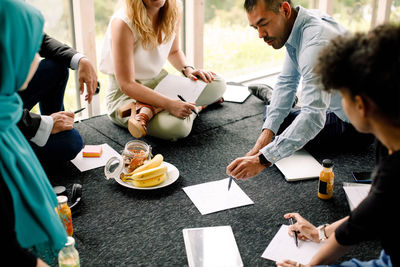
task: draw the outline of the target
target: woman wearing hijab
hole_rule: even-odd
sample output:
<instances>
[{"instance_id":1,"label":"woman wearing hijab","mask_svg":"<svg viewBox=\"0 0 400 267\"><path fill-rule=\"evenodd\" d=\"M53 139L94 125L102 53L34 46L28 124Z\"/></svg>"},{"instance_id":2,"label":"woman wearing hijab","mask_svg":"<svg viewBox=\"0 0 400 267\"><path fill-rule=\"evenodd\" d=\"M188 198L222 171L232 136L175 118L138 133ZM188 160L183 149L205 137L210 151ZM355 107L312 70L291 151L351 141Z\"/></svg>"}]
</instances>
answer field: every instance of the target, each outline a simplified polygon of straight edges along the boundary
<instances>
[{"instance_id":1,"label":"woman wearing hijab","mask_svg":"<svg viewBox=\"0 0 400 267\"><path fill-rule=\"evenodd\" d=\"M181 13L180 0L124 0L125 5L112 16L104 41L100 66L100 70L109 76L109 86L106 98L109 117L116 124L128 128L130 133L137 138L148 135L167 140L175 140L186 137L190 134L196 114L206 105L219 101L222 97L226 89L225 82L212 72L201 70L187 64L185 56L179 45ZM169 74L163 68L167 61L186 77L192 80L201 80L208 83L195 103L188 103L180 100L167 97L152 90Z\"/></svg>"},{"instance_id":2,"label":"woman wearing hijab","mask_svg":"<svg viewBox=\"0 0 400 267\"><path fill-rule=\"evenodd\" d=\"M22 102L17 91L26 87L33 75L39 62L37 53L43 38L43 18L38 10L20 0L1 0L0 5L0 67L0 190L0 205L2 237L3 248L1 249L2 261L11 263L15 266L47 266L46 262L54 265L58 251L66 244L66 233L56 213L57 200L47 177L29 144L16 125L22 114Z\"/></svg>"}]
</instances>

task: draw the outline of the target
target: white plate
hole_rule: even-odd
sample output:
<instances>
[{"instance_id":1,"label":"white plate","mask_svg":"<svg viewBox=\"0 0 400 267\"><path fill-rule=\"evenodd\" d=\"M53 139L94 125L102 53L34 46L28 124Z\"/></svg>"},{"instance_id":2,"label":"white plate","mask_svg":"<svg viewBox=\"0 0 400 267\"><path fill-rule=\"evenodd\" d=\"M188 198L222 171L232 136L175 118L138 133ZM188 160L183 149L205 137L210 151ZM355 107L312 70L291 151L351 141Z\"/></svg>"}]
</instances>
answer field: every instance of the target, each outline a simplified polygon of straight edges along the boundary
<instances>
[{"instance_id":1,"label":"white plate","mask_svg":"<svg viewBox=\"0 0 400 267\"><path fill-rule=\"evenodd\" d=\"M131 183L122 181L119 177L113 178L121 185L130 188L134 189L147 190L151 190L160 188L165 187L175 182L179 177L179 171L173 164L163 161L165 162L161 163L167 166L167 177L164 182L156 186L150 187L137 187L132 184Z\"/></svg>"}]
</instances>

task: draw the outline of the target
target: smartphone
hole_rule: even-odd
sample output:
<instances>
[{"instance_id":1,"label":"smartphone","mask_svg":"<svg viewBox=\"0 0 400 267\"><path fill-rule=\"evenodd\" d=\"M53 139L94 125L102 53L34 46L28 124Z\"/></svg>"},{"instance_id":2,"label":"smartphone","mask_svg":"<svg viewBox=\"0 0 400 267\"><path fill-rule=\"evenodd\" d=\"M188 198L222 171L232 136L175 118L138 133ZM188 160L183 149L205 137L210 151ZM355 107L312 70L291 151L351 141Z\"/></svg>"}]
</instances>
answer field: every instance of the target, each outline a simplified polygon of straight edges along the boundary
<instances>
[{"instance_id":1,"label":"smartphone","mask_svg":"<svg viewBox=\"0 0 400 267\"><path fill-rule=\"evenodd\" d=\"M371 183L372 181L372 177L371 179L372 172L366 171L364 172L352 172L353 177L356 182L361 183Z\"/></svg>"}]
</instances>

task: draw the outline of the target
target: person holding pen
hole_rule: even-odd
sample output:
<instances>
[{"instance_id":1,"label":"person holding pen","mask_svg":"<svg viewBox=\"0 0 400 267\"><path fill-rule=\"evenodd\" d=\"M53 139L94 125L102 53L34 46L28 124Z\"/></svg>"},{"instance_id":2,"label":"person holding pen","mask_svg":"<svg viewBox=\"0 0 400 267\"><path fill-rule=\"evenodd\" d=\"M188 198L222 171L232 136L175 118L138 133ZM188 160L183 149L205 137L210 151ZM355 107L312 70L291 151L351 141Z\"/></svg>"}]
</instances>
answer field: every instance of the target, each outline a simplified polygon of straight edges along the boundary
<instances>
[{"instance_id":1,"label":"person holding pen","mask_svg":"<svg viewBox=\"0 0 400 267\"><path fill-rule=\"evenodd\" d=\"M316 227L297 213L289 213L284 215L285 219L294 218L297 222L289 228L289 235L296 231L300 240L309 240L313 242L325 242L321 248L306 266L334 264L338 266L400 266L399 244L400 235L394 218L399 210L398 205L398 190L400 186L400 86L399 80L400 58L400 26L386 24L378 27L367 33L359 33L352 36L343 37L334 39L321 53L315 71L320 74L326 90L332 89L341 92L343 108L354 126L360 132L373 134L377 138L376 159L376 165L372 177L373 181L369 194L348 216L328 225ZM339 264L335 262L354 245L366 240L377 240L381 241L382 249L379 258L366 262L354 259ZM304 266L296 262L289 260L275 263L281 267L293 266Z\"/></svg>"},{"instance_id":2,"label":"person holding pen","mask_svg":"<svg viewBox=\"0 0 400 267\"><path fill-rule=\"evenodd\" d=\"M78 71L78 77L81 95L84 93L85 84L87 92L85 99L90 104L98 86L97 79L97 74L92 64L85 56L66 44L64 44L44 33L39 51L39 55L43 58L40 62L37 70L28 85L27 88L18 92L23 102L24 111L18 126L29 142L42 164L50 166L57 162L62 162L71 160L80 152L83 146L83 140L79 133L74 127L74 113L69 111L64 111L64 95L69 75L68 69L70 68ZM31 109L39 102L40 115L30 112Z\"/></svg>"},{"instance_id":3,"label":"person holding pen","mask_svg":"<svg viewBox=\"0 0 400 267\"><path fill-rule=\"evenodd\" d=\"M102 53L99 69L109 77L109 86L106 98L109 118L116 124L127 128L134 137L139 138L148 135L167 140L175 140L189 136L196 115L193 111L199 112L204 106L220 101L226 88L224 80L213 72L198 69L188 64L184 54L180 47L180 31L182 16L182 4L180 0L161 0L157 1L145 0L141 1L131 0L125 0L123 4L111 18L103 44ZM186 77L195 81L199 79L207 83L207 85L195 103L190 103L177 99L172 99L158 93L153 90L157 85L168 73L163 68L167 60Z\"/></svg>"},{"instance_id":4,"label":"person holding pen","mask_svg":"<svg viewBox=\"0 0 400 267\"><path fill-rule=\"evenodd\" d=\"M353 150L365 149L371 145L374 140L372 136L358 133L350 123L342 108L340 94L336 92L324 92L321 88L320 76L313 72L318 53L333 37L346 34L347 30L330 16L319 11L306 9L300 6L295 7L290 0L245 0L244 5L250 26L254 28L262 40L276 50L285 47L286 55L271 98L270 104L266 106L266 116L260 134L253 147L243 156L237 158L230 163L226 169L227 174L237 179L247 179L255 176L267 167L274 165L279 160L290 156L297 151L303 148L327 151L344 149ZM301 81L301 94L299 104L300 108L292 108Z\"/></svg>"}]
</instances>

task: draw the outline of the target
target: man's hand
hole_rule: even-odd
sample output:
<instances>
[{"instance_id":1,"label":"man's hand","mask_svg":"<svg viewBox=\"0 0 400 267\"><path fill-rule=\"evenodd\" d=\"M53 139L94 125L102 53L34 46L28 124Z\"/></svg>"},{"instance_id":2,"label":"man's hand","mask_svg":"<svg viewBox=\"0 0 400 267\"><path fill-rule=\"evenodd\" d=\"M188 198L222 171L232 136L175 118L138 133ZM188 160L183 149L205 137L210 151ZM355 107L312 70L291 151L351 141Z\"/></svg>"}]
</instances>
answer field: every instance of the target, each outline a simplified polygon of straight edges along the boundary
<instances>
[{"instance_id":1,"label":"man's hand","mask_svg":"<svg viewBox=\"0 0 400 267\"><path fill-rule=\"evenodd\" d=\"M261 149L266 146L270 143L274 134L271 130L265 128L257 140L256 144L254 146L246 155L247 156L251 156L258 155L260 150Z\"/></svg>"},{"instance_id":2,"label":"man's hand","mask_svg":"<svg viewBox=\"0 0 400 267\"><path fill-rule=\"evenodd\" d=\"M236 159L226 167L226 174L231 176L237 179L245 179L250 178L255 176L263 170L263 169L267 167L263 165L259 162L258 153L257 155L240 157Z\"/></svg>"},{"instance_id":3,"label":"man's hand","mask_svg":"<svg viewBox=\"0 0 400 267\"><path fill-rule=\"evenodd\" d=\"M74 113L71 112L61 111L60 112L54 113L50 115L53 119L53 130L52 128L51 134L55 134L64 131L68 130L72 130L74 125Z\"/></svg>"},{"instance_id":4,"label":"man's hand","mask_svg":"<svg viewBox=\"0 0 400 267\"><path fill-rule=\"evenodd\" d=\"M92 98L96 90L97 84L97 75L95 69L87 58L84 57L79 60L78 75L80 91L81 94L85 93L84 92L84 84L86 84L87 90L87 95L85 96L85 100L90 104L92 100Z\"/></svg>"}]
</instances>

